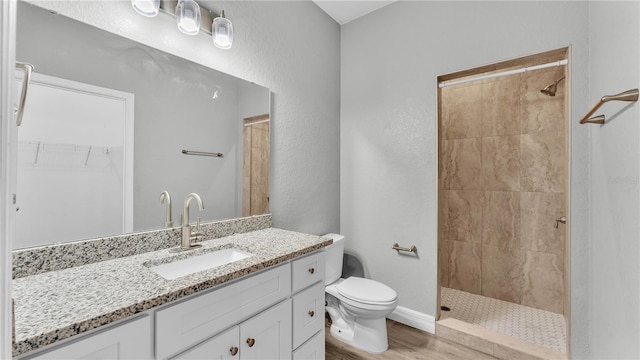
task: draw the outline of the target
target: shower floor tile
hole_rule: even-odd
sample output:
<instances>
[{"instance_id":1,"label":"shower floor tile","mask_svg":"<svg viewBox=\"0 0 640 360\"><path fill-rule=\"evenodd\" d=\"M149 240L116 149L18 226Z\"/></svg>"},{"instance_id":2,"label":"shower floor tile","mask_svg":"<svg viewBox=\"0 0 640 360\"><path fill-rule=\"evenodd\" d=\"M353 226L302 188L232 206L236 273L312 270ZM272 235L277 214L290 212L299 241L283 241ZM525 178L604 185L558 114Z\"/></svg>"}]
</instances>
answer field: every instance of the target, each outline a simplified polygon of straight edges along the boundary
<instances>
[{"instance_id":1,"label":"shower floor tile","mask_svg":"<svg viewBox=\"0 0 640 360\"><path fill-rule=\"evenodd\" d=\"M452 311L441 311L441 319L452 318L482 327L495 332L510 336L563 353L566 351L566 333L565 320L563 315L491 298L486 297L448 288L441 287L441 306L448 306Z\"/></svg>"}]
</instances>

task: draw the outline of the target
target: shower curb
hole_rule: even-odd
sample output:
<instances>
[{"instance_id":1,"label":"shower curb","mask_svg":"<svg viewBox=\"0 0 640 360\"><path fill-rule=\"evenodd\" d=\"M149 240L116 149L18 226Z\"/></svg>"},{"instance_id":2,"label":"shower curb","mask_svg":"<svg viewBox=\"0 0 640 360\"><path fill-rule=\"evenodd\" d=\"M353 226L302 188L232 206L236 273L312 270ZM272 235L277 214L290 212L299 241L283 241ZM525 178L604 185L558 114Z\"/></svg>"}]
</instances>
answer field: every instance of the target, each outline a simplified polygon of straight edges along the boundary
<instances>
[{"instance_id":1,"label":"shower curb","mask_svg":"<svg viewBox=\"0 0 640 360\"><path fill-rule=\"evenodd\" d=\"M490 330L452 318L447 318L436 321L436 336L441 338L473 349L504 360L521 359L540 359L567 360L566 354L558 351L549 349L506 335L500 334Z\"/></svg>"}]
</instances>

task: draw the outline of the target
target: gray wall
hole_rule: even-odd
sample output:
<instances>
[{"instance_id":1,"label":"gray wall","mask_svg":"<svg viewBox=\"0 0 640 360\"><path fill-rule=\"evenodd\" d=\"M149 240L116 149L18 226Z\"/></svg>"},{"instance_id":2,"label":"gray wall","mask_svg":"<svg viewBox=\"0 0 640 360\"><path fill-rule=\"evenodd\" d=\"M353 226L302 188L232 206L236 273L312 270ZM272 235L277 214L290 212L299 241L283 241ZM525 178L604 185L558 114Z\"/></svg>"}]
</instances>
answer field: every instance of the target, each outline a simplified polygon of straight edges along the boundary
<instances>
[{"instance_id":1,"label":"gray wall","mask_svg":"<svg viewBox=\"0 0 640 360\"><path fill-rule=\"evenodd\" d=\"M191 38L177 31L174 19L162 14L155 18L145 18L133 12L129 1L111 2L84 2L30 1L93 25L230 74L267 87L272 91L271 154L271 198L270 207L273 214L274 226L312 233L321 233L339 230L339 129L340 27L312 2L283 2L225 1L207 2L207 5L218 11L222 8L233 23L235 32L233 49L227 51L219 50L212 45L211 37L203 33Z\"/></svg>"},{"instance_id":2,"label":"gray wall","mask_svg":"<svg viewBox=\"0 0 640 360\"><path fill-rule=\"evenodd\" d=\"M588 4L584 2L424 2L400 1L342 26L341 71L341 231L346 237L346 248L362 257L368 275L393 287L399 293L400 305L432 316L436 315L437 293L437 148L437 76L460 70L559 48L571 46L571 73L572 199L572 265L576 278L572 282L573 329L572 338L576 357L585 356L588 344L588 286L584 278L588 265L587 248L583 239L588 238L587 205L588 184L587 127L574 125L588 107ZM399 256L389 248L394 241L406 246L414 244L419 248L419 259Z\"/></svg>"},{"instance_id":3,"label":"gray wall","mask_svg":"<svg viewBox=\"0 0 640 360\"><path fill-rule=\"evenodd\" d=\"M592 358L601 359L605 358L640 359L640 230L639 226L640 212L639 192L640 158L640 104L612 102L604 105L596 114L605 114L608 120L604 126L590 126L590 146L591 170L589 260L588 276L590 308L590 350ZM590 30L589 106L595 104L603 95L612 94L640 87L640 2L589 2ZM576 239L573 244L578 243L582 239Z\"/></svg>"}]
</instances>

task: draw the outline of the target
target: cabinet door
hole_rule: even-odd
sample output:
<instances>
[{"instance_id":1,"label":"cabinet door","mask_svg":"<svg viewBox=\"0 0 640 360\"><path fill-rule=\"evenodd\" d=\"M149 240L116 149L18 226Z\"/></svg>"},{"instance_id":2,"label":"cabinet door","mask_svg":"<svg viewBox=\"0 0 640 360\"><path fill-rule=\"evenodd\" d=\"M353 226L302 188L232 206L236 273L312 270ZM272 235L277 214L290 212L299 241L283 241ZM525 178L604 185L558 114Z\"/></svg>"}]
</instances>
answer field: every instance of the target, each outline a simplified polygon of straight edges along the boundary
<instances>
[{"instance_id":1,"label":"cabinet door","mask_svg":"<svg viewBox=\"0 0 640 360\"><path fill-rule=\"evenodd\" d=\"M320 331L305 343L293 352L293 360L325 360L325 336L324 329Z\"/></svg>"},{"instance_id":2,"label":"cabinet door","mask_svg":"<svg viewBox=\"0 0 640 360\"><path fill-rule=\"evenodd\" d=\"M273 360L278 359L291 359L291 346L292 342L291 323L291 300L288 299L248 320L240 325L240 350L242 360L265 359Z\"/></svg>"},{"instance_id":3,"label":"cabinet door","mask_svg":"<svg viewBox=\"0 0 640 360\"><path fill-rule=\"evenodd\" d=\"M237 325L226 331L210 339L188 351L171 359L176 360L194 360L198 359L225 360L230 360L239 359L239 328Z\"/></svg>"},{"instance_id":4,"label":"cabinet door","mask_svg":"<svg viewBox=\"0 0 640 360\"><path fill-rule=\"evenodd\" d=\"M302 344L314 334L324 328L325 316L324 318L325 309L324 305L325 299L325 290L323 282L319 282L312 286L302 291L293 297L293 348L296 348Z\"/></svg>"},{"instance_id":5,"label":"cabinet door","mask_svg":"<svg viewBox=\"0 0 640 360\"><path fill-rule=\"evenodd\" d=\"M75 359L109 360L122 359L152 359L152 343L151 324L149 316L145 315L143 318L124 323L84 337L77 341L65 344L55 349L38 355L31 359L64 359L68 360Z\"/></svg>"}]
</instances>

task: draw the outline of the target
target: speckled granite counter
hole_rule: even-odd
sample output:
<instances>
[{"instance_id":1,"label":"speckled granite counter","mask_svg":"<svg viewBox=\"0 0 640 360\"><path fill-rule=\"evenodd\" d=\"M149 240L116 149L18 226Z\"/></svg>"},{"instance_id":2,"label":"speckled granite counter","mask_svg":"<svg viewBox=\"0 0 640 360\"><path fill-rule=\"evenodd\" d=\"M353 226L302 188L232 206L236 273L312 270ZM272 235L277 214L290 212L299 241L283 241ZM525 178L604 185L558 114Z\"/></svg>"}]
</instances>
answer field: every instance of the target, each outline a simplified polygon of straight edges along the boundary
<instances>
[{"instance_id":1,"label":"speckled granite counter","mask_svg":"<svg viewBox=\"0 0 640 360\"><path fill-rule=\"evenodd\" d=\"M15 330L16 342L13 347L13 357L69 337L147 310L308 253L331 244L331 240L317 236L272 228L260 230L201 242L202 248L184 253L171 253L166 249L14 279L12 292L15 303ZM250 252L255 255L240 261L173 280L167 280L150 270L146 265L164 262L168 259L188 257L231 246Z\"/></svg>"}]
</instances>

